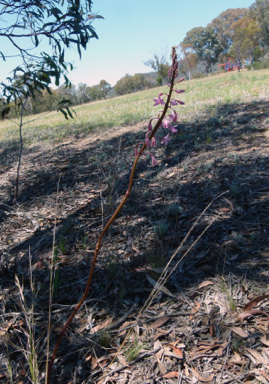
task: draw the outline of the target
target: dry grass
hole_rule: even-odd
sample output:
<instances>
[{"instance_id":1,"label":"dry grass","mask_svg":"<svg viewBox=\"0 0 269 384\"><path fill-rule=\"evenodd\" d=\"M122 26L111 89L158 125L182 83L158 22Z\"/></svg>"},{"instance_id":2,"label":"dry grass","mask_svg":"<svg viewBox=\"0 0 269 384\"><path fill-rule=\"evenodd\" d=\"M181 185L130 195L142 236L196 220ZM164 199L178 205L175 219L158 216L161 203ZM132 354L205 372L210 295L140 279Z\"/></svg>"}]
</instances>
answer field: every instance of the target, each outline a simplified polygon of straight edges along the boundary
<instances>
[{"instance_id":1,"label":"dry grass","mask_svg":"<svg viewBox=\"0 0 269 384\"><path fill-rule=\"evenodd\" d=\"M53 112L42 117L38 115L34 116L35 120L24 126L23 134L25 144L30 145L38 145L42 142L55 143L72 136L83 137L91 132L102 132L109 128L117 129L118 126L137 124L135 123L146 121L156 113L152 101L158 92L167 92L166 86L115 98L74 107L76 114L75 120L65 120L61 113ZM182 122L190 121L207 108L212 109L211 117L220 118L216 113L216 108L223 104L242 103L252 101L262 101L269 96L269 69L254 72L250 71L238 73L236 72L221 74L211 77L194 80L180 84L180 88L185 89L186 93L184 96L185 106L176 108ZM17 125L10 121L0 122L0 141L3 149L17 146L19 138ZM33 117L26 117L24 122L31 121Z\"/></svg>"}]
</instances>

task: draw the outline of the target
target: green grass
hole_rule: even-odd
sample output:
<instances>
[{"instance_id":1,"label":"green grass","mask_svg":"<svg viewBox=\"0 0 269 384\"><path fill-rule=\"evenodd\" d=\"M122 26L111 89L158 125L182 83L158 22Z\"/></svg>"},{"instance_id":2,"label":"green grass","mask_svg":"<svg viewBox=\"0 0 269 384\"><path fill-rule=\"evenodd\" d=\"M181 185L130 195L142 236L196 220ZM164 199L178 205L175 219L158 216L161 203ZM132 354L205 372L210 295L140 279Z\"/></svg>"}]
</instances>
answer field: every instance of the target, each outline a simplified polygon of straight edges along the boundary
<instances>
[{"instance_id":1,"label":"green grass","mask_svg":"<svg viewBox=\"0 0 269 384\"><path fill-rule=\"evenodd\" d=\"M100 131L125 125L130 125L147 120L151 117L156 116L160 108L153 106L153 98L157 97L159 92L167 92L168 88L164 86L107 100L95 102L74 107L77 115L74 119L65 120L61 113L53 112L23 126L24 145L35 145L41 142L58 142L67 137L78 134L87 134L92 131ZM212 112L212 118L216 112L216 107L222 104L241 103L251 101L258 101L268 96L269 82L269 69L236 73L228 73L182 82L177 88L186 90L185 94L179 96L185 102L185 106L176 107L180 120L195 118L198 112L210 108ZM19 130L17 125L10 121L0 121L0 141L3 148L15 148L19 140ZM36 119L39 115L25 117L24 122Z\"/></svg>"}]
</instances>

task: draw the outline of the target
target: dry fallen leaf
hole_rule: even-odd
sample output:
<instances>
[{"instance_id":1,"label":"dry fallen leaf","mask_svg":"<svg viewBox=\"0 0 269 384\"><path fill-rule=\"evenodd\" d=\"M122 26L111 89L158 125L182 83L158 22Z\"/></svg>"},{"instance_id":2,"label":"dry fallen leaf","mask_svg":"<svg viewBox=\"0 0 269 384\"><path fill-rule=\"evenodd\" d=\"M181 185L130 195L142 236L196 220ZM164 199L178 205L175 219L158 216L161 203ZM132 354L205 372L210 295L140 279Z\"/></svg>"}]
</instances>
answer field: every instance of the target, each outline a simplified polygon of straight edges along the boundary
<instances>
[{"instance_id":1,"label":"dry fallen leaf","mask_svg":"<svg viewBox=\"0 0 269 384\"><path fill-rule=\"evenodd\" d=\"M265 372L267 371L262 370L258 371L268 380L269 383L269 375Z\"/></svg>"},{"instance_id":2,"label":"dry fallen leaf","mask_svg":"<svg viewBox=\"0 0 269 384\"><path fill-rule=\"evenodd\" d=\"M170 320L170 317L164 316L159 318L154 322L154 323L147 328L147 330L151 330L151 329L155 328L155 329L160 327L164 324Z\"/></svg>"},{"instance_id":3,"label":"dry fallen leaf","mask_svg":"<svg viewBox=\"0 0 269 384\"><path fill-rule=\"evenodd\" d=\"M147 274L146 276L149 282L155 287L159 290L171 297L175 297L167 288L157 282L153 279Z\"/></svg>"},{"instance_id":4,"label":"dry fallen leaf","mask_svg":"<svg viewBox=\"0 0 269 384\"><path fill-rule=\"evenodd\" d=\"M132 248L135 252L139 254L140 252L140 251L137 247L136 248L134 244L132 244Z\"/></svg>"},{"instance_id":5,"label":"dry fallen leaf","mask_svg":"<svg viewBox=\"0 0 269 384\"><path fill-rule=\"evenodd\" d=\"M240 364L240 365L242 364L242 360L240 354L236 352L234 352L234 354L231 359L230 359L227 361L228 365Z\"/></svg>"},{"instance_id":6,"label":"dry fallen leaf","mask_svg":"<svg viewBox=\"0 0 269 384\"><path fill-rule=\"evenodd\" d=\"M247 303L243 308L243 311L248 311L252 309L254 307L261 301L269 297L269 294L265 294L267 295L256 296L258 297L254 298Z\"/></svg>"},{"instance_id":7,"label":"dry fallen leaf","mask_svg":"<svg viewBox=\"0 0 269 384\"><path fill-rule=\"evenodd\" d=\"M172 371L172 372L167 373L161 377L165 378L178 378L178 372L176 371Z\"/></svg>"},{"instance_id":8,"label":"dry fallen leaf","mask_svg":"<svg viewBox=\"0 0 269 384\"><path fill-rule=\"evenodd\" d=\"M241 337L244 338L246 338L250 335L241 328L239 327L231 327L230 329L235 333Z\"/></svg>"},{"instance_id":9,"label":"dry fallen leaf","mask_svg":"<svg viewBox=\"0 0 269 384\"><path fill-rule=\"evenodd\" d=\"M157 360L160 371L162 375L166 374L167 371L163 364L159 358L158 355L155 355Z\"/></svg>"},{"instance_id":10,"label":"dry fallen leaf","mask_svg":"<svg viewBox=\"0 0 269 384\"><path fill-rule=\"evenodd\" d=\"M247 311L240 314L238 316L236 320L237 322L241 322L246 318L250 316L252 316L256 314L263 314L267 316L269 315L266 312L259 309L252 309L254 310Z\"/></svg>"},{"instance_id":11,"label":"dry fallen leaf","mask_svg":"<svg viewBox=\"0 0 269 384\"><path fill-rule=\"evenodd\" d=\"M118 355L118 360L122 365L130 367L129 366L129 365L123 355Z\"/></svg>"},{"instance_id":12,"label":"dry fallen leaf","mask_svg":"<svg viewBox=\"0 0 269 384\"><path fill-rule=\"evenodd\" d=\"M268 339L266 335L265 335L261 337L260 336L260 340L264 345L269 346L269 337Z\"/></svg>"},{"instance_id":13,"label":"dry fallen leaf","mask_svg":"<svg viewBox=\"0 0 269 384\"><path fill-rule=\"evenodd\" d=\"M213 375L208 376L210 377L205 378L201 375L200 374L192 365L191 368L191 369L194 374L198 380L202 381L203 382L210 382L212 381L214 377L214 373L211 374Z\"/></svg>"},{"instance_id":14,"label":"dry fallen leaf","mask_svg":"<svg viewBox=\"0 0 269 384\"><path fill-rule=\"evenodd\" d=\"M175 355L180 358L183 358L183 351L179 348L178 348L171 344L168 344L166 345L172 348Z\"/></svg>"},{"instance_id":15,"label":"dry fallen leaf","mask_svg":"<svg viewBox=\"0 0 269 384\"><path fill-rule=\"evenodd\" d=\"M113 317L112 317L107 320L99 324L93 328L92 327L91 332L92 334L97 332L98 331L102 329L108 325L112 323L113 319Z\"/></svg>"},{"instance_id":16,"label":"dry fallen leaf","mask_svg":"<svg viewBox=\"0 0 269 384\"><path fill-rule=\"evenodd\" d=\"M264 359L262 357L258 352L253 349L249 348L246 347L246 350L256 359L256 363L264 363Z\"/></svg>"},{"instance_id":17,"label":"dry fallen leaf","mask_svg":"<svg viewBox=\"0 0 269 384\"><path fill-rule=\"evenodd\" d=\"M190 315L190 319L191 321L194 317L194 313L195 315L200 308L200 305L198 301L196 301L196 306L192 308L192 311L193 315Z\"/></svg>"},{"instance_id":18,"label":"dry fallen leaf","mask_svg":"<svg viewBox=\"0 0 269 384\"><path fill-rule=\"evenodd\" d=\"M209 285L213 285L213 282L209 281L205 281L201 283L198 288L200 289L201 288L205 287Z\"/></svg>"}]
</instances>

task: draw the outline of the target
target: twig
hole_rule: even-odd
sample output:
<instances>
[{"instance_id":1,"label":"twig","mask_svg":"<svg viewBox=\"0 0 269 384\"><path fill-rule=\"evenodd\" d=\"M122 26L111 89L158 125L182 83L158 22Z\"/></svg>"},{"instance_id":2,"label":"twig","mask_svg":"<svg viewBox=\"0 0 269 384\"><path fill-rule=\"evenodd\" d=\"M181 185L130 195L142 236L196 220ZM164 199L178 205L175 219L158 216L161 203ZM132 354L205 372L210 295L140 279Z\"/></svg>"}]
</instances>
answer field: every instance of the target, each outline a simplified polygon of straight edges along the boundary
<instances>
[{"instance_id":1,"label":"twig","mask_svg":"<svg viewBox=\"0 0 269 384\"><path fill-rule=\"evenodd\" d=\"M221 369L220 376L220 383L221 381L224 368L225 367L227 362L230 349L231 338L232 336L232 332L231 330L229 337L227 346L227 350L226 354L225 361Z\"/></svg>"},{"instance_id":2,"label":"twig","mask_svg":"<svg viewBox=\"0 0 269 384\"><path fill-rule=\"evenodd\" d=\"M135 303L126 314L113 324L112 324L105 329L107 330L111 330L118 327L120 325L127 319L130 314L132 314L132 312L136 309L137 305L136 303Z\"/></svg>"}]
</instances>

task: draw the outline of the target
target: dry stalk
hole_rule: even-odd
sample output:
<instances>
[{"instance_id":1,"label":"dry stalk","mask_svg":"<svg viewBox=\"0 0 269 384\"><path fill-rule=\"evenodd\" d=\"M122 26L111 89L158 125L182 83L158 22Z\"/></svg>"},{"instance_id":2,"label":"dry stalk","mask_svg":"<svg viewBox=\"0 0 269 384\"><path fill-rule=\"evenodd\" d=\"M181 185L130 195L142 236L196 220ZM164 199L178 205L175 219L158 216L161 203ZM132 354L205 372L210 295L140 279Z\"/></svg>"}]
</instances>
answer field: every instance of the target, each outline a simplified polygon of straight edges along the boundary
<instances>
[{"instance_id":1,"label":"dry stalk","mask_svg":"<svg viewBox=\"0 0 269 384\"><path fill-rule=\"evenodd\" d=\"M50 342L51 322L52 305L53 293L53 260L55 249L55 240L56 234L57 218L55 214L55 218L53 232L52 256L52 263L50 271L50 275L49 296L49 313L48 320L47 345L47 349L46 370L46 376L48 375L49 361L49 352ZM56 208L58 204L59 192L59 187L61 175L60 174L59 179L57 184L56 201Z\"/></svg>"},{"instance_id":2,"label":"dry stalk","mask_svg":"<svg viewBox=\"0 0 269 384\"><path fill-rule=\"evenodd\" d=\"M83 295L81 299L66 322L61 332L55 345L49 365L47 371L46 384L49 384L50 380L51 373L54 361L56 357L57 351L63 337L67 328L71 322L85 300L88 294L91 285L96 262L99 251L102 245L101 243L103 237L107 231L118 215L122 208L126 202L131 192L136 167L141 156L147 148L147 143L145 142L140 150L137 154L134 160L130 176L129 185L126 193L124 197L116 210L102 231L97 242L94 255L92 262L86 287ZM170 106L170 102L174 86L174 82L176 77L178 73L177 68L177 58L175 49L173 46L172 53L171 82L171 84L163 110L154 128L150 133L147 139L150 141L155 135L162 123ZM160 100L160 94L159 97Z\"/></svg>"}]
</instances>

